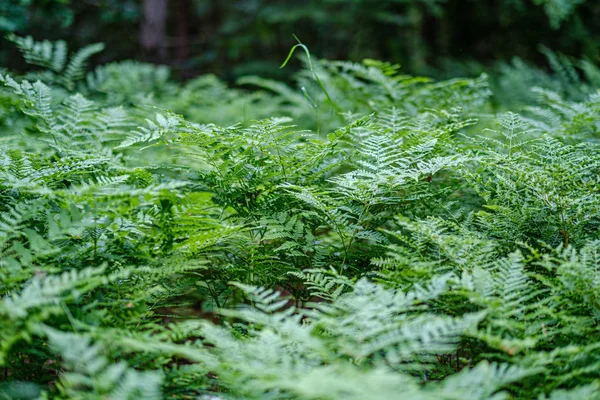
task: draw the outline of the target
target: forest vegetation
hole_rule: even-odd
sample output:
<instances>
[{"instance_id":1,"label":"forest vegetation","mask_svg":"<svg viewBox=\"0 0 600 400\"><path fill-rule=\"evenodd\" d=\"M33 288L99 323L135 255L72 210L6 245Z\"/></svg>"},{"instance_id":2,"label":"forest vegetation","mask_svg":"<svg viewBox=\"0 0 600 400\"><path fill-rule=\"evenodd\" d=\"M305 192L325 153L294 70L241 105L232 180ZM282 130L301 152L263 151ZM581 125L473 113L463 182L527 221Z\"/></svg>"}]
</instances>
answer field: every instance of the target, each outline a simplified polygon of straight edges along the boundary
<instances>
[{"instance_id":1,"label":"forest vegetation","mask_svg":"<svg viewBox=\"0 0 600 400\"><path fill-rule=\"evenodd\" d=\"M511 47L504 43L487 61L483 47L472 51L478 62L457 58L450 43L445 52L414 26L432 19L447 27L446 38L458 37L456 1L386 1L373 8L368 1L349 1L343 14L335 14L336 0L289 10L289 1L258 2L181 2L200 10L224 16L216 33L228 26L240 46L216 41L210 45L219 56L209 62L165 49L144 49L135 60L120 58L128 43L111 45L111 27L143 19L143 2L20 1L0 2L2 38L0 78L0 399L321 399L325 400L402 399L508 399L572 400L600 399L600 81L598 27L585 28L587 19L600 11L595 1L542 0L493 2L506 12L503 24L520 24L517 9L557 35L533 46L522 29L513 60L505 61ZM364 14L352 49L337 57L332 43L310 43L324 29L340 28L338 41L347 41L354 13ZM47 30L60 21L64 29L105 29L106 41L54 38ZM373 29L385 17L391 21L381 29L392 43L392 25L416 41L396 48L381 41L369 48ZM272 22L229 26L243 5ZM294 32L276 38L287 46L281 49L267 39L300 21ZM327 24L319 19L331 16L345 21ZM89 2L107 14L91 15ZM230 56L240 62L226 71ZM485 29L482 37L501 39ZM43 16L48 26L34 25Z\"/></svg>"}]
</instances>

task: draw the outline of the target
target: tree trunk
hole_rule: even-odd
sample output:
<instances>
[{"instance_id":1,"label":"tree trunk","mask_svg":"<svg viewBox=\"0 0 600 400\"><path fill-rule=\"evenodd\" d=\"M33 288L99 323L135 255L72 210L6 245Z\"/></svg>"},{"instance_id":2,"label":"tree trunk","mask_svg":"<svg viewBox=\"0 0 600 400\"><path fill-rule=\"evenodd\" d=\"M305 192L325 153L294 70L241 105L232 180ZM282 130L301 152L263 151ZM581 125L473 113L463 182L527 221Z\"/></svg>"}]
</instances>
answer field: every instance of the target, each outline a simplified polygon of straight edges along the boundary
<instances>
[{"instance_id":1,"label":"tree trunk","mask_svg":"<svg viewBox=\"0 0 600 400\"><path fill-rule=\"evenodd\" d=\"M408 44L409 48L409 52L411 72L417 75L422 72L426 65L426 45L423 36L423 22L424 18L422 8L417 4L411 4L408 13L409 24L410 29L409 36L410 38Z\"/></svg>"},{"instance_id":2,"label":"tree trunk","mask_svg":"<svg viewBox=\"0 0 600 400\"><path fill-rule=\"evenodd\" d=\"M166 30L167 8L167 0L143 0L143 18L140 41L143 48L147 56L153 61L165 62L166 58L165 38Z\"/></svg>"},{"instance_id":3,"label":"tree trunk","mask_svg":"<svg viewBox=\"0 0 600 400\"><path fill-rule=\"evenodd\" d=\"M187 67L186 64L191 55L190 40L190 17L193 11L192 8L191 0L179 0L175 3L177 8L173 10L176 18L175 35L175 58L177 67L181 69L182 76L189 77L190 72Z\"/></svg>"}]
</instances>

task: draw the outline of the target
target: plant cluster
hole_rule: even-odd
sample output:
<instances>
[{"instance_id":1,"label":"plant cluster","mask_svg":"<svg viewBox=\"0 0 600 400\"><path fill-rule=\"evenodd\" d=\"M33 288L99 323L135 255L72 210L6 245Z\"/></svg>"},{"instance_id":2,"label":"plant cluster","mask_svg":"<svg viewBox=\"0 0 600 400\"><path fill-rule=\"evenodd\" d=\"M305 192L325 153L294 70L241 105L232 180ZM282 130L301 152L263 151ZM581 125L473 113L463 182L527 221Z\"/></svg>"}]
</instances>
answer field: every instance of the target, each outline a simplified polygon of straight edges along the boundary
<instances>
[{"instance_id":1,"label":"plant cluster","mask_svg":"<svg viewBox=\"0 0 600 400\"><path fill-rule=\"evenodd\" d=\"M231 81L242 76L255 74L290 80L293 69L277 71L281 55L290 47L287 38L293 33L298 33L314 52L324 58L360 60L367 58L390 60L402 63L404 71L420 75L433 73L431 67L441 68L453 76L462 75L452 68L457 61L488 68L496 62L515 56L540 64L541 59L536 49L539 43L572 56L595 60L600 56L600 2L592 0L402 0L246 0L226 1L204 0L181 0L177 3L151 0L6 0L0 3L0 34L12 33L54 40L67 37L71 46L81 47L100 38L109 45L101 56L104 61L128 58L140 59L172 65L176 75L188 78L210 70ZM0 50L0 65L20 70L26 67L12 46L3 46Z\"/></svg>"},{"instance_id":2,"label":"plant cluster","mask_svg":"<svg viewBox=\"0 0 600 400\"><path fill-rule=\"evenodd\" d=\"M70 54L65 43L10 37L28 62L42 69L22 76L5 71L0 72L0 321L0 398L13 399L540 399L600 399L600 96L593 80L560 82L560 74L549 74L546 87L533 88L529 106L511 113L486 77L440 81L401 74L398 65L372 60L355 63L311 59L306 47L305 69L296 76L297 89L276 81L247 76L239 84L260 89L229 88L213 76L202 76L184 84L171 81L168 68L135 62L112 63L87 71L87 60L103 48L95 44ZM579 67L561 58L565 75ZM599 76L593 64L584 64L589 76Z\"/></svg>"}]
</instances>

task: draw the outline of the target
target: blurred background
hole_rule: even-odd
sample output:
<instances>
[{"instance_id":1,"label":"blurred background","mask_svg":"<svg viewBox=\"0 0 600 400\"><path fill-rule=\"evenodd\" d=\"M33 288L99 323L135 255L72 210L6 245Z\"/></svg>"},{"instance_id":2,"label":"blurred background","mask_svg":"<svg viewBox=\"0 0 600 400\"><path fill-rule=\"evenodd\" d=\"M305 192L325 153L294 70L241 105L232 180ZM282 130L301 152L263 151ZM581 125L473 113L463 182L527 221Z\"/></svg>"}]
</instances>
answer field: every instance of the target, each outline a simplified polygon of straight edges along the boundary
<instances>
[{"instance_id":1,"label":"blurred background","mask_svg":"<svg viewBox=\"0 0 600 400\"><path fill-rule=\"evenodd\" d=\"M541 49L546 48L597 64L600 59L600 0L0 0L0 34L32 35L35 40L66 40L73 49L95 42L106 42L106 50L93 59L98 64L127 58L169 65L175 77L189 78L206 73L213 73L230 82L243 75L257 75L286 80L294 72L293 68L278 69L294 42L295 33L318 58L358 61L368 57L401 64L403 72L440 77L477 74L498 61L509 61L515 57L544 68L548 62ZM19 71L26 68L15 47L2 40L0 44L0 65Z\"/></svg>"}]
</instances>

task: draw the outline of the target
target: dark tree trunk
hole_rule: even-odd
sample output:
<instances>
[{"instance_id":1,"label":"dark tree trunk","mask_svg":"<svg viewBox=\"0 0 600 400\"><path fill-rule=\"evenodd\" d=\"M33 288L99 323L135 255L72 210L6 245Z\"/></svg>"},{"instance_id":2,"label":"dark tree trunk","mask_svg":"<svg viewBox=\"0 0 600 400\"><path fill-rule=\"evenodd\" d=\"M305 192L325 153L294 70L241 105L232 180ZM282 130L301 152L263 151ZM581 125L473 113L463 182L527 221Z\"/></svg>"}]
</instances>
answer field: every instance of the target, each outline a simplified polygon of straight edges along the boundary
<instances>
[{"instance_id":1,"label":"dark tree trunk","mask_svg":"<svg viewBox=\"0 0 600 400\"><path fill-rule=\"evenodd\" d=\"M189 70L186 65L185 65L191 54L190 41L190 19L192 12L192 5L191 0L179 0L175 2L175 9L173 9L175 16L175 58L177 66L181 69L181 72L184 77L188 77Z\"/></svg>"},{"instance_id":2,"label":"dark tree trunk","mask_svg":"<svg viewBox=\"0 0 600 400\"><path fill-rule=\"evenodd\" d=\"M419 75L423 71L426 65L426 43L424 42L423 31L423 19L424 21L423 11L418 4L411 4L411 5L408 11L408 17L410 25L409 38L408 44L409 48L411 73Z\"/></svg>"},{"instance_id":3,"label":"dark tree trunk","mask_svg":"<svg viewBox=\"0 0 600 400\"><path fill-rule=\"evenodd\" d=\"M151 61L165 62L166 58L165 38L166 32L167 8L167 0L143 0L143 19L140 40L145 53Z\"/></svg>"}]
</instances>

